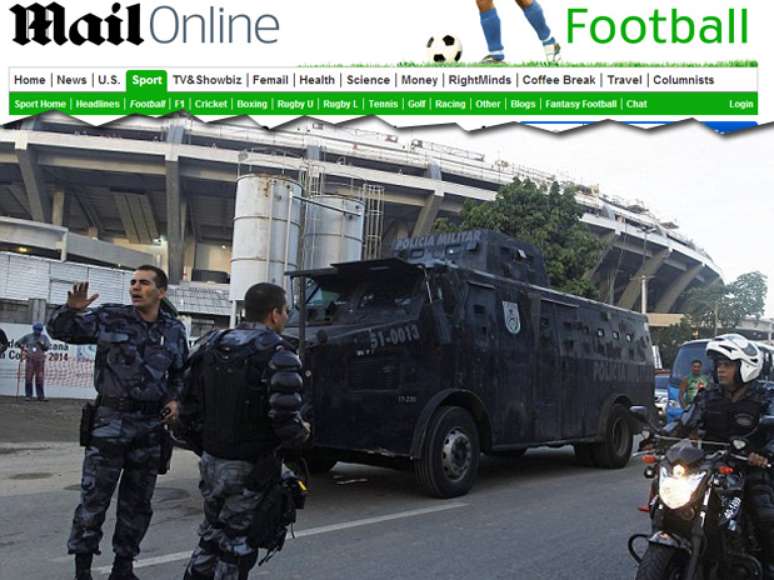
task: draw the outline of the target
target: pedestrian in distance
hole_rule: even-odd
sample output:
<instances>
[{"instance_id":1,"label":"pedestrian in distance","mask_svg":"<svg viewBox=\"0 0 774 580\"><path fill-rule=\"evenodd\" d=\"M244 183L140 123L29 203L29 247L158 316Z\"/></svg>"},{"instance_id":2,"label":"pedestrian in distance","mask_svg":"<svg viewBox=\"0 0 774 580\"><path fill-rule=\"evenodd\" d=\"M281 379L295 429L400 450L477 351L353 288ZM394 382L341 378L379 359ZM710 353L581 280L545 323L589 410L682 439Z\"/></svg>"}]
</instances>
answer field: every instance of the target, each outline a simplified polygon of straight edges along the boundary
<instances>
[{"instance_id":1,"label":"pedestrian in distance","mask_svg":"<svg viewBox=\"0 0 774 580\"><path fill-rule=\"evenodd\" d=\"M679 400L680 406L684 409L688 407L692 403L699 391L710 385L711 381L709 377L702 373L703 365L701 359L694 359L691 364L691 374L684 378L681 382L679 388Z\"/></svg>"},{"instance_id":2,"label":"pedestrian in distance","mask_svg":"<svg viewBox=\"0 0 774 580\"><path fill-rule=\"evenodd\" d=\"M35 388L35 392L38 401L47 401L44 390L46 352L51 348L51 340L43 333L44 327L41 322L36 322L32 328L33 332L25 335L17 342L25 362L25 397L27 401L33 401L33 380Z\"/></svg>"}]
</instances>

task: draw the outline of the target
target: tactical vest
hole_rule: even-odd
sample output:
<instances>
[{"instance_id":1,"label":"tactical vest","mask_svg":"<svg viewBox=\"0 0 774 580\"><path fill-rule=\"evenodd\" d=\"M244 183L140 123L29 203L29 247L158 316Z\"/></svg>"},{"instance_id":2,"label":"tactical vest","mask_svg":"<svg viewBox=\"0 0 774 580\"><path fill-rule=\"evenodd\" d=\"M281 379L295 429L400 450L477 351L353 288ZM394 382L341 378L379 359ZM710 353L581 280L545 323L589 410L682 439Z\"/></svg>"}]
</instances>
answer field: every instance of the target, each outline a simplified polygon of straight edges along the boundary
<instances>
[{"instance_id":1,"label":"tactical vest","mask_svg":"<svg viewBox=\"0 0 774 580\"><path fill-rule=\"evenodd\" d=\"M266 378L269 361L273 353L272 345L277 340L267 340L266 334L275 335L269 331L249 329L234 329L220 332L207 347L201 362L202 366L204 403L203 450L216 457L239 460L254 460L277 446L280 441L274 434L268 414L268 391Z\"/></svg>"},{"instance_id":2,"label":"tactical vest","mask_svg":"<svg viewBox=\"0 0 774 580\"><path fill-rule=\"evenodd\" d=\"M704 414L704 427L712 440L727 441L733 436L743 436L748 434L757 427L760 416L764 409L764 404L756 397L747 397L735 402L723 396L716 396L706 402Z\"/></svg>"}]
</instances>

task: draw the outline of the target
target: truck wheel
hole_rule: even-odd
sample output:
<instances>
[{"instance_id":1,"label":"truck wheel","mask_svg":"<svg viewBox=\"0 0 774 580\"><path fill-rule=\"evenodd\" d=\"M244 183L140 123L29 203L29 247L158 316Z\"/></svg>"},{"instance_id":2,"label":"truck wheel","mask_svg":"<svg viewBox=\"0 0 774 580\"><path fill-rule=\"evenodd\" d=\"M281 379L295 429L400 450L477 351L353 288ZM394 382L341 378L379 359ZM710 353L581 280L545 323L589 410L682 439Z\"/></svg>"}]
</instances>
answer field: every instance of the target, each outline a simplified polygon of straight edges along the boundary
<instances>
[{"instance_id":1,"label":"truck wheel","mask_svg":"<svg viewBox=\"0 0 774 580\"><path fill-rule=\"evenodd\" d=\"M592 452L596 466L611 469L621 468L627 465L631 456L633 441L633 433L630 418L627 410L623 405L615 404L611 410L606 425L603 442L594 444Z\"/></svg>"},{"instance_id":2,"label":"truck wheel","mask_svg":"<svg viewBox=\"0 0 774 580\"><path fill-rule=\"evenodd\" d=\"M422 457L414 462L415 474L420 485L432 496L442 498L450 498L466 494L471 488L477 475L480 457L480 448L477 428L470 414L463 407L445 406L436 410L429 423L423 444Z\"/></svg>"}]
</instances>

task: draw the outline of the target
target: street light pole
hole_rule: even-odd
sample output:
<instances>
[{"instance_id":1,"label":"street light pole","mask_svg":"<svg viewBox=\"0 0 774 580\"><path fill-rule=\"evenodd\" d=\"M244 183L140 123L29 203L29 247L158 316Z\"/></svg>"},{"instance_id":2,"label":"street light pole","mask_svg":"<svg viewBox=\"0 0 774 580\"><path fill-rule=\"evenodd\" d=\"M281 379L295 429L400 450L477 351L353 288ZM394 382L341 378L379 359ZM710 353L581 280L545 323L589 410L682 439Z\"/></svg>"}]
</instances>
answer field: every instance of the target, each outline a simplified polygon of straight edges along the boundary
<instances>
[{"instance_id":1,"label":"street light pole","mask_svg":"<svg viewBox=\"0 0 774 580\"><path fill-rule=\"evenodd\" d=\"M649 234L658 231L658 227L651 225L644 225L644 226L637 228L644 234L643 239L642 256L640 269L644 272L641 276L641 314L647 314L647 282L650 277L644 273L645 269L647 246L648 238Z\"/></svg>"}]
</instances>

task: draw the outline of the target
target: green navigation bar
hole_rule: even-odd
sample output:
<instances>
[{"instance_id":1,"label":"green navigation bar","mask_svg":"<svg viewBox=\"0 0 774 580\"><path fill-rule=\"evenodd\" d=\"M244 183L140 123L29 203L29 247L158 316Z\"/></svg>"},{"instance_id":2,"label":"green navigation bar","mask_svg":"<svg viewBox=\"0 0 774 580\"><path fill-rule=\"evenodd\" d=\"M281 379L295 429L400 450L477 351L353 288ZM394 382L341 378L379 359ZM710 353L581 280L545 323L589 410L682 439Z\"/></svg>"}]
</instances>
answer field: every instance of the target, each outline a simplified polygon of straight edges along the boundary
<instances>
[{"instance_id":1,"label":"green navigation bar","mask_svg":"<svg viewBox=\"0 0 774 580\"><path fill-rule=\"evenodd\" d=\"M421 115L425 116L478 115L546 116L655 115L661 116L690 115L758 115L759 103L757 92L500 92L386 92L382 93L344 92L288 92L284 93L218 92L166 93L166 71L127 71L127 93L81 92L10 92L9 110L11 115L33 115L51 110L77 115L121 115L138 114L161 115L183 110L195 115L344 115L349 116L372 115Z\"/></svg>"}]
</instances>

